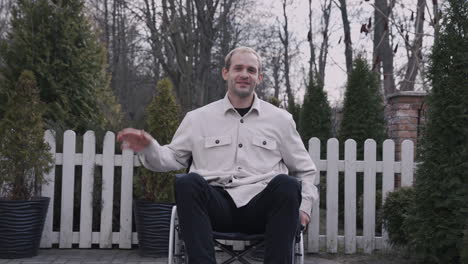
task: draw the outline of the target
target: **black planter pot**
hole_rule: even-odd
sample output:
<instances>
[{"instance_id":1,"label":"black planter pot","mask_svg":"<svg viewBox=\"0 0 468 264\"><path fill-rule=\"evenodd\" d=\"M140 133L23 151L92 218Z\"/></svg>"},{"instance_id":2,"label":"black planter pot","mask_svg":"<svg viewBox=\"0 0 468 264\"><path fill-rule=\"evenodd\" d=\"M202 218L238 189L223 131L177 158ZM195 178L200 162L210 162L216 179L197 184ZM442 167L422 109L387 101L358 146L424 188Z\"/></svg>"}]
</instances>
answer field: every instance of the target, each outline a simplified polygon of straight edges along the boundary
<instances>
[{"instance_id":1,"label":"black planter pot","mask_svg":"<svg viewBox=\"0 0 468 264\"><path fill-rule=\"evenodd\" d=\"M141 200L134 200L135 218L135 222L138 235L139 246L141 255L152 257L166 257L168 253L169 234L170 226L170 221L173 203L157 203Z\"/></svg>"},{"instance_id":2,"label":"black planter pot","mask_svg":"<svg viewBox=\"0 0 468 264\"><path fill-rule=\"evenodd\" d=\"M49 203L50 199L49 197L38 197L28 201L0 200L0 259L8 259L32 257L37 255Z\"/></svg>"}]
</instances>

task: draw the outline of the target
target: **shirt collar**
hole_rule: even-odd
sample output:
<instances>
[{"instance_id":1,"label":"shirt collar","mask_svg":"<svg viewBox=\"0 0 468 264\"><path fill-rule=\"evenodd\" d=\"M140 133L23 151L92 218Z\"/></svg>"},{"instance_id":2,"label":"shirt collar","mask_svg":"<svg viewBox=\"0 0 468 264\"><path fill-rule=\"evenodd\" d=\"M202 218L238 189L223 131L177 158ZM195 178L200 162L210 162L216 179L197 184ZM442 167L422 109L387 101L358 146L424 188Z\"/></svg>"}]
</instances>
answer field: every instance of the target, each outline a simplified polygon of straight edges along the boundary
<instances>
[{"instance_id":1,"label":"shirt collar","mask_svg":"<svg viewBox=\"0 0 468 264\"><path fill-rule=\"evenodd\" d=\"M236 111L235 108L230 101L228 97L228 93L227 92L225 96L223 99L223 107L224 113L226 113L230 110ZM257 111L258 114L260 114L260 100L256 94L257 93L253 93L254 97L254 99L251 109Z\"/></svg>"}]
</instances>

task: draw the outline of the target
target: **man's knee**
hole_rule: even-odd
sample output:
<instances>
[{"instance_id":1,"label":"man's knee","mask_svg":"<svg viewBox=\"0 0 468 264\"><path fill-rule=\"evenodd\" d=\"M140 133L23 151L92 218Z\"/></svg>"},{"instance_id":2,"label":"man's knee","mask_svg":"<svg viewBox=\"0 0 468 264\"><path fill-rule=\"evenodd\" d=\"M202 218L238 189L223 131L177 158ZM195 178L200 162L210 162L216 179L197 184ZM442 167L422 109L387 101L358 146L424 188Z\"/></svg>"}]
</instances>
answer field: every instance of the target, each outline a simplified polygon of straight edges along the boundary
<instances>
[{"instance_id":1,"label":"man's knee","mask_svg":"<svg viewBox=\"0 0 468 264\"><path fill-rule=\"evenodd\" d=\"M298 180L294 177L288 175L282 174L281 174L273 178L270 183L273 184L275 192L275 196L282 199L287 199L289 198L293 200L300 201L301 199L301 186Z\"/></svg>"},{"instance_id":2,"label":"man's knee","mask_svg":"<svg viewBox=\"0 0 468 264\"><path fill-rule=\"evenodd\" d=\"M299 181L294 177L284 174L280 174L273 178L271 182L276 185L278 185L279 188L282 189L289 191L300 191L301 186L300 185Z\"/></svg>"},{"instance_id":3,"label":"man's knee","mask_svg":"<svg viewBox=\"0 0 468 264\"><path fill-rule=\"evenodd\" d=\"M196 173L188 173L190 174L186 174L179 176L177 176L175 182L175 188L176 192L193 191L194 191L198 188L206 184L206 182L203 178L203 177Z\"/></svg>"}]
</instances>

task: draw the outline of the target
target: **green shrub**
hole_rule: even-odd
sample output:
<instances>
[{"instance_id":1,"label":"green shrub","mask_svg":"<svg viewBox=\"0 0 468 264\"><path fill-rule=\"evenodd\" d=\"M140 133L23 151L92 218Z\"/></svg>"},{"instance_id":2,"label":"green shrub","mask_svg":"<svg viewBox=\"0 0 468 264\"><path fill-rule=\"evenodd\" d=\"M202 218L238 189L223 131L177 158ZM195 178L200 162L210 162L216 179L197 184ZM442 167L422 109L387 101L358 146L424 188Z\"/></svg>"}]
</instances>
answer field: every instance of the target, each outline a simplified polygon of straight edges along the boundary
<instances>
[{"instance_id":1,"label":"green shrub","mask_svg":"<svg viewBox=\"0 0 468 264\"><path fill-rule=\"evenodd\" d=\"M273 96L271 97L269 97L268 102L277 107L280 107L281 101L277 98Z\"/></svg>"},{"instance_id":2,"label":"green shrub","mask_svg":"<svg viewBox=\"0 0 468 264\"><path fill-rule=\"evenodd\" d=\"M414 188L410 187L401 187L395 191L388 194L388 195L383 206L382 214L383 222L384 226L388 233L391 244L401 246L406 246L408 243L408 232L407 227L406 220L411 209L412 203L414 199Z\"/></svg>"},{"instance_id":3,"label":"green shrub","mask_svg":"<svg viewBox=\"0 0 468 264\"><path fill-rule=\"evenodd\" d=\"M173 93L173 84L167 79L163 79L157 83L156 90L157 94L146 109L146 115L147 131L162 145L169 144L180 123L180 107L177 103ZM174 172L153 172L143 168L139 168L135 178L135 193L138 198L156 202L174 202L174 192L173 188L174 182Z\"/></svg>"},{"instance_id":4,"label":"green shrub","mask_svg":"<svg viewBox=\"0 0 468 264\"><path fill-rule=\"evenodd\" d=\"M344 150L344 144L347 139L354 139L357 144L357 159L362 160L364 156L364 143L366 139L373 139L376 141L378 150L376 155L380 155L381 144L386 137L386 132L384 116L384 107L379 89L377 76L370 68L366 60L362 57L357 57L353 63L353 70L348 79L343 106L343 118L339 132L340 147ZM341 154L343 157L344 153L342 150ZM362 186L360 181L358 186Z\"/></svg>"},{"instance_id":5,"label":"green shrub","mask_svg":"<svg viewBox=\"0 0 468 264\"><path fill-rule=\"evenodd\" d=\"M7 35L0 43L0 56L2 60L0 67L0 73L3 86L0 92L0 119L6 111L7 92L15 89L14 85L24 69L30 70L34 73L39 91L40 100L45 103L44 118L47 128L58 130L72 129L82 134L89 129L119 129L121 114L120 108L109 85L109 77L107 73L106 52L86 14L85 0L50 1L46 0L18 0L13 2Z\"/></svg>"},{"instance_id":6,"label":"green shrub","mask_svg":"<svg viewBox=\"0 0 468 264\"><path fill-rule=\"evenodd\" d=\"M42 117L44 110L44 105L39 99L39 93L34 75L31 71L23 71L7 104L7 110L4 117L0 122L0 197L4 197L12 200L28 200L36 194L37 187L43 182L43 174L51 170L53 159L49 151L50 147L44 140L44 124Z\"/></svg>"},{"instance_id":7,"label":"green shrub","mask_svg":"<svg viewBox=\"0 0 468 264\"><path fill-rule=\"evenodd\" d=\"M327 152L325 152L327 141L331 136L331 108L327 99L327 95L323 88L323 86L315 80L311 79L307 88L300 114L299 125L299 131L305 146L308 150L308 141L313 137L319 138L321 142L321 154L323 158Z\"/></svg>"}]
</instances>

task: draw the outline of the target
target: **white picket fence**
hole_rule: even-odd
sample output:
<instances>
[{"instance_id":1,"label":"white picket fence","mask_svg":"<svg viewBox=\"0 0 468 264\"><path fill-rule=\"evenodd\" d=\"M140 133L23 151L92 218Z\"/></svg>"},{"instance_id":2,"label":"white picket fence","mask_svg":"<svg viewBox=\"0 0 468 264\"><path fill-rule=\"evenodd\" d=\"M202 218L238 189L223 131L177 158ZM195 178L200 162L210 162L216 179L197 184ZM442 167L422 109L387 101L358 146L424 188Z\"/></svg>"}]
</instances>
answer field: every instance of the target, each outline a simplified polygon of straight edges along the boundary
<instances>
[{"instance_id":1,"label":"white picket fence","mask_svg":"<svg viewBox=\"0 0 468 264\"><path fill-rule=\"evenodd\" d=\"M401 186L411 186L413 182L414 164L414 145L412 141L408 140L403 141L401 148L401 161L395 161L395 143L391 140L385 140L383 144L382 161L377 161L376 142L370 139L366 140L364 146L364 161L356 160L356 141L348 139L345 143L345 149L344 160L339 160L339 143L337 139L329 139L327 143L327 155L326 160L320 159L320 141L316 138L312 138L309 142L309 153L320 171L326 171L326 235L319 235L320 218L319 201L314 204L308 231L308 252L318 252L320 248L325 247L327 252L334 253L338 252L338 247L343 248L346 254L356 253L357 249L362 249L364 253L371 253L375 249L381 249L388 246L388 237L384 229L381 237L375 237L376 217L376 173L382 173L382 202L390 192L394 190L395 178L396 173L401 174ZM363 236L356 236L356 202L357 198L356 191L356 172L364 173L363 190ZM338 200L339 172L344 172L345 187L344 205L339 205ZM344 235L338 236L338 206L344 206Z\"/></svg>"},{"instance_id":2,"label":"white picket fence","mask_svg":"<svg viewBox=\"0 0 468 264\"><path fill-rule=\"evenodd\" d=\"M51 152L55 158L55 165L62 165L62 172L60 230L53 231L53 217L55 180L55 166L45 177L49 183L42 186L42 195L51 197L49 208L41 242L41 248L49 248L58 243L59 248L71 248L74 243L80 248L91 248L92 244L99 244L99 248L111 248L113 244L118 244L119 248L127 249L138 242L137 233L132 231L132 219L133 171L134 167L141 166L136 156L131 150L124 150L122 154L115 154L115 133L107 132L105 136L102 154L96 154L96 139L93 131L86 132L83 138L83 153L76 153L76 134L72 131L64 132L63 153L56 153L56 141L52 131L46 131L45 139L51 147ZM401 174L401 182L403 186L412 186L414 166L414 149L413 142L408 140L402 143L402 161L395 162L395 146L393 140L386 140L383 145L383 161L377 161L376 144L374 140L365 141L364 161L356 160L356 143L353 139L345 141L345 160L339 160L338 139L328 139L326 160L320 159L320 141L313 137L309 142L310 155L320 171L326 171L326 234L319 234L320 220L319 200L314 204L307 234L307 252L311 253L323 250L332 253L338 252L338 248L343 248L345 253L354 253L360 248L366 253L370 253L375 249L381 249L387 246L387 236L384 230L381 237L375 237L376 213L376 173L382 173L383 181L382 190L383 198L394 189L395 172ZM364 172L364 183L363 236L356 236L356 172ZM113 232L112 224L114 192L114 169L121 167L120 227L118 232ZM75 166L82 166L81 185L80 218L79 231L73 231L73 220L75 172ZM102 166L101 212L93 212L93 194L94 178L96 166ZM338 200L339 172L345 172L345 204L339 205ZM345 210L344 235L338 235L338 209L343 206ZM92 232L93 214L100 214L100 232ZM236 247L242 246L236 243Z\"/></svg>"}]
</instances>

